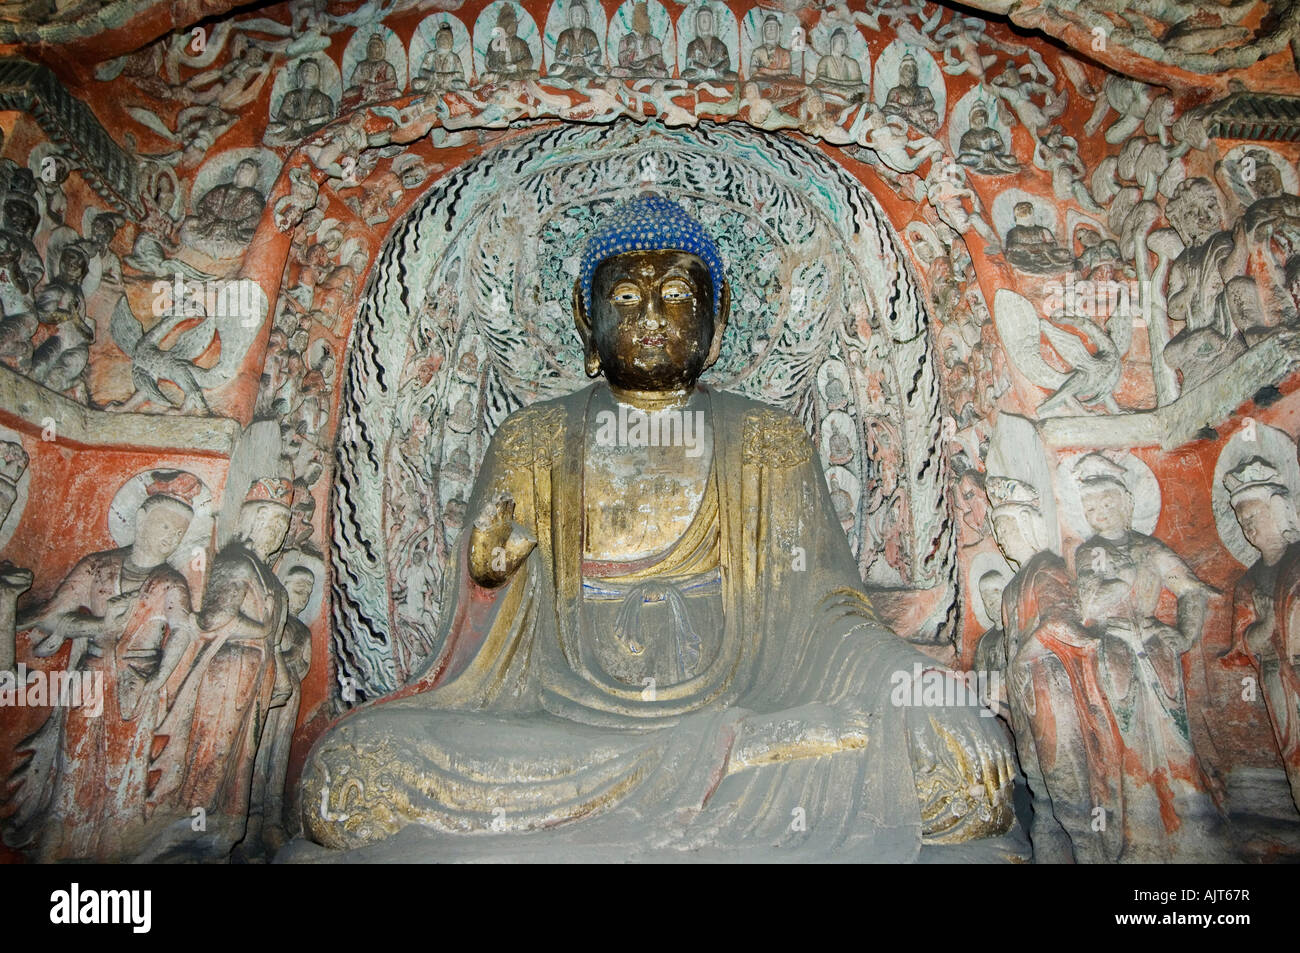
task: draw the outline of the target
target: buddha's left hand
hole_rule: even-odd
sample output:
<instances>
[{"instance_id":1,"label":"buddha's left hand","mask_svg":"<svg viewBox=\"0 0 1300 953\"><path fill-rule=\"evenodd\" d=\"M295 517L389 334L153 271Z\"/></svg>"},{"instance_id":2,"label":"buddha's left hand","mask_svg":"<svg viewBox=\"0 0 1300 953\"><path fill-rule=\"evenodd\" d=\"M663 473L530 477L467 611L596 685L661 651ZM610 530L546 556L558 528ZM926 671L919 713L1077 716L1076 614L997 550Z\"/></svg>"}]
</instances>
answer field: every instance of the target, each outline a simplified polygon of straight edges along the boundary
<instances>
[{"instance_id":1,"label":"buddha's left hand","mask_svg":"<svg viewBox=\"0 0 1300 953\"><path fill-rule=\"evenodd\" d=\"M921 809L922 828L926 841L934 843L956 843L1005 833L1013 824L1012 791L1015 776L1011 746L1001 722L980 705L936 708L912 707L907 712L911 758Z\"/></svg>"}]
</instances>

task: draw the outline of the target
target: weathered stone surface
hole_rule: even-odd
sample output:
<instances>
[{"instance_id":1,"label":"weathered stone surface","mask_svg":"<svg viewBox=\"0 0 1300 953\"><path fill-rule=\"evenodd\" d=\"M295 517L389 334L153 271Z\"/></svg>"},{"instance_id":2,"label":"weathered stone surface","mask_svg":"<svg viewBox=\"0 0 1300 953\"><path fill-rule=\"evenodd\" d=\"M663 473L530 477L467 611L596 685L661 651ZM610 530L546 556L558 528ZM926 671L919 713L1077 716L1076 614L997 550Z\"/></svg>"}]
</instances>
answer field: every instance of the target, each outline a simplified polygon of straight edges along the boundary
<instances>
[{"instance_id":1,"label":"weathered stone surface","mask_svg":"<svg viewBox=\"0 0 1300 953\"><path fill-rule=\"evenodd\" d=\"M608 204L649 186L684 203L721 244L731 284L732 327L709 384L788 409L810 437L863 586L886 588L881 613L934 659L997 673L1034 806L1037 858L1113 861L1221 854L1255 859L1300 853L1300 820L1286 779L1295 759L1288 630L1275 611L1289 599L1290 556L1250 545L1254 485L1290 546L1300 320L1300 148L1294 131L1296 4L1151 3L1136 11L1090 0L974 4L1042 36L933 3L815 4L793 14L744 4L561 3L363 4L347 11L295 0L230 14L227 3L22 5L0 25L0 371L0 671L95 673L139 703L98 757L100 727L78 710L1 694L0 775L25 780L0 813L7 837L38 857L215 859L264 857L296 832L295 786L307 751L339 712L399 687L438 652L457 543L474 525L469 500L493 435L514 410L579 390L587 365L572 320L575 258ZM173 552L122 574L147 488L185 473L204 493ZM1095 452L1120 469L1133 512L1101 545L1076 466ZM240 517L250 486L270 479L288 515L281 539L250 554ZM89 651L118 633L120 606L143 607L186 591L161 610L166 632L127 620L141 656ZM220 608L243 592L250 627L230 645L152 666L161 645L215 646L236 629ZM1167 804L1179 824L1142 812L1164 771L1186 782ZM192 762L169 778L165 811L149 800L151 761ZM1154 678L1132 659L1132 631L1166 648ZM1055 729L1104 742L1072 760L1045 740ZM1116 549L1146 553L1122 579L1089 562ZM96 794L106 773L133 779L117 799ZM1232 848L1211 831L1223 820L1244 826ZM1014 557L1011 515L1036 543ZM1069 610L1030 618L1052 592ZM1094 808L1116 823L1094 838Z\"/></svg>"}]
</instances>

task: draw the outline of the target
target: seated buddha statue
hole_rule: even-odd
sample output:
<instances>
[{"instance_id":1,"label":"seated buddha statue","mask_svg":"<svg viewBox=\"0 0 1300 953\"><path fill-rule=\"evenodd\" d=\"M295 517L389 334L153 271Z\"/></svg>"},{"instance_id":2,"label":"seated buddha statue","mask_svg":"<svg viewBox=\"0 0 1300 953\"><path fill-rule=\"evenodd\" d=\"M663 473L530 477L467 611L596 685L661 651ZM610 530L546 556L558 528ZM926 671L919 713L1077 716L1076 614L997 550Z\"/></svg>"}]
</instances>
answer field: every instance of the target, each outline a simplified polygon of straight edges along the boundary
<instances>
[{"instance_id":1,"label":"seated buddha statue","mask_svg":"<svg viewBox=\"0 0 1300 953\"><path fill-rule=\"evenodd\" d=\"M507 416L493 436L469 503L467 525L454 553L439 651L407 687L347 714L317 741L304 767L300 801L306 837L287 847L284 860L612 860L1025 858L1025 842L1011 807L1012 749L997 720L978 704L911 708L895 689L938 666L879 623L831 501L819 456L800 421L783 410L699 383L721 350L732 296L714 240L678 203L646 193L618 207L587 239L573 293L574 319L593 384L569 395L533 404Z\"/></svg>"}]
</instances>

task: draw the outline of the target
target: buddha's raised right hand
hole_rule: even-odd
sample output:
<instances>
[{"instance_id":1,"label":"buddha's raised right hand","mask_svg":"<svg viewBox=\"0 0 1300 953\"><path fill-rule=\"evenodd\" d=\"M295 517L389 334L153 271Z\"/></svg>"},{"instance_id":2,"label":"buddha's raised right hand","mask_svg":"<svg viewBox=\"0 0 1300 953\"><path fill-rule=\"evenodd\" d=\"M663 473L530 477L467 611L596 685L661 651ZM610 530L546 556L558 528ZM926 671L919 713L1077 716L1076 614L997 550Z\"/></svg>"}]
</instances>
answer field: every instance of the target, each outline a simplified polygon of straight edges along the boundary
<instances>
[{"instance_id":1,"label":"buddha's raised right hand","mask_svg":"<svg viewBox=\"0 0 1300 953\"><path fill-rule=\"evenodd\" d=\"M508 494L500 493L486 504L475 520L471 531L468 556L468 566L471 577L479 585L485 588L497 588L508 580L537 545L537 539L513 521L515 503Z\"/></svg>"}]
</instances>

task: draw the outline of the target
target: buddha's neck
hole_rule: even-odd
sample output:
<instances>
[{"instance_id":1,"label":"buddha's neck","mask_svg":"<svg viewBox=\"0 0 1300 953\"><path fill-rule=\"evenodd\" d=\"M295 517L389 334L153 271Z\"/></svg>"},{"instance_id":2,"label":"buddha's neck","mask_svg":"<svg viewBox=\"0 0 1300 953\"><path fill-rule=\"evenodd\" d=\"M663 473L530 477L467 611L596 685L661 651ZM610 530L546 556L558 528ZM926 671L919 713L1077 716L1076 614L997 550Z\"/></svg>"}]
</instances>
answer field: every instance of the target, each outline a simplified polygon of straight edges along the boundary
<instances>
[{"instance_id":1,"label":"buddha's neck","mask_svg":"<svg viewBox=\"0 0 1300 953\"><path fill-rule=\"evenodd\" d=\"M609 382L610 392L617 401L634 407L647 413L684 407L696 390L693 384L668 390L646 390L626 389Z\"/></svg>"}]
</instances>

